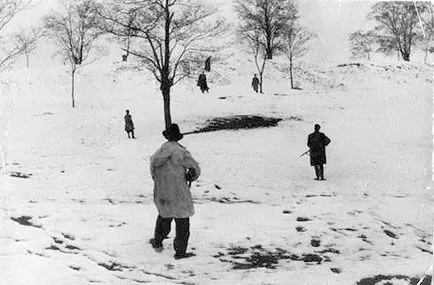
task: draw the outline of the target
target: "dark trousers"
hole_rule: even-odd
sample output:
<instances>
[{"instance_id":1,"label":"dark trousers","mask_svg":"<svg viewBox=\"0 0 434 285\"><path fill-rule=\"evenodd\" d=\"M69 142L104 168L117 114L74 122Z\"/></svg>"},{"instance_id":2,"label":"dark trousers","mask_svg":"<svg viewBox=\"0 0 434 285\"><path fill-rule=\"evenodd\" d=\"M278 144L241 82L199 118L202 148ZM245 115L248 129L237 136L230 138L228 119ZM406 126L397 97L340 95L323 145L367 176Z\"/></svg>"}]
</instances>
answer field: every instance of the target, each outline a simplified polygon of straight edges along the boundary
<instances>
[{"instance_id":1,"label":"dark trousers","mask_svg":"<svg viewBox=\"0 0 434 285\"><path fill-rule=\"evenodd\" d=\"M131 132L132 138L135 138L134 134L134 130L130 130L132 131L127 131L128 138L131 138L130 135Z\"/></svg>"},{"instance_id":2,"label":"dark trousers","mask_svg":"<svg viewBox=\"0 0 434 285\"><path fill-rule=\"evenodd\" d=\"M189 218L175 218L176 230L176 236L173 243L174 247L176 253L180 254L185 253L187 248L190 232L189 228L190 228ZM170 232L171 228L171 223L173 218L163 218L159 215L157 218L155 229L154 238L156 242L161 243L167 237Z\"/></svg>"},{"instance_id":3,"label":"dark trousers","mask_svg":"<svg viewBox=\"0 0 434 285\"><path fill-rule=\"evenodd\" d=\"M324 177L324 168L323 164L319 164L321 165L316 165L314 166L316 175L316 176L319 180L320 178L323 179Z\"/></svg>"}]
</instances>

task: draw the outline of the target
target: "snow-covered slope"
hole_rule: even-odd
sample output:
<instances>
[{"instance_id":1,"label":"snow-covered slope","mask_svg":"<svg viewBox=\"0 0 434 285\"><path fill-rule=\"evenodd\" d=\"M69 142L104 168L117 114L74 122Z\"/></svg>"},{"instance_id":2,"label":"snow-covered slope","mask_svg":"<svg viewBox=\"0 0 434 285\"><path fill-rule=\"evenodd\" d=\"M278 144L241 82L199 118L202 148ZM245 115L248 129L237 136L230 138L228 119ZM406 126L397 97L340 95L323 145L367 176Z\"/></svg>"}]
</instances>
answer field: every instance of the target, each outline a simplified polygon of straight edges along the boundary
<instances>
[{"instance_id":1,"label":"snow-covered slope","mask_svg":"<svg viewBox=\"0 0 434 285\"><path fill-rule=\"evenodd\" d=\"M43 70L17 69L4 76L9 88L2 88L2 143L6 164L1 181L0 284L140 284L354 284L361 279L382 274L393 284L409 284L408 278L423 275L431 260L432 221L431 170L431 149L432 71L426 67L410 64L365 63L361 66L318 66L302 62L296 72L299 90L290 90L285 63L277 59L271 63L265 77L265 94L254 94L249 87L254 65L247 57L233 57L216 63L209 75L210 94L201 94L192 80L175 87L172 97L172 115L183 131L192 131L212 117L246 114L280 117L284 119L274 128L214 132L188 135L181 141L201 163L203 174L192 188L197 213L191 220L190 249L198 255L186 260L174 261L172 248L173 232L161 253L155 252L147 242L152 235L156 212L152 199L152 183L148 169L149 156L164 142L161 132L164 125L161 96L150 75L106 60L83 68L77 75L77 108L72 109L69 94L70 79L64 67L49 66ZM327 182L316 182L307 156L299 157L306 149L306 139L316 122L333 141L328 148ZM136 127L137 140L128 140L122 127L125 108L131 111ZM13 177L18 172L29 178Z\"/></svg>"}]
</instances>

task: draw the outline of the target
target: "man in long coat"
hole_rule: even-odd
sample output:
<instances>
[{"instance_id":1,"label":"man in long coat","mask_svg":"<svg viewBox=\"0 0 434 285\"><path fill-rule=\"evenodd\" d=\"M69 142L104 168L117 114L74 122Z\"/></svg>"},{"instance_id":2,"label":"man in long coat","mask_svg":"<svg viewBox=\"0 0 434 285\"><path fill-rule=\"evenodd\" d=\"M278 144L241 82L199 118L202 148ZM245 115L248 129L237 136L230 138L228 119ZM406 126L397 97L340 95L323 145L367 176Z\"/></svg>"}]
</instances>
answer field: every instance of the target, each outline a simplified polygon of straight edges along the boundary
<instances>
[{"instance_id":1,"label":"man in long coat","mask_svg":"<svg viewBox=\"0 0 434 285\"><path fill-rule=\"evenodd\" d=\"M258 89L259 83L260 83L258 78L256 74L255 73L253 79L252 77L252 82L251 84L253 88L253 90L257 93L258 93Z\"/></svg>"},{"instance_id":2,"label":"man in long coat","mask_svg":"<svg viewBox=\"0 0 434 285\"><path fill-rule=\"evenodd\" d=\"M200 88L203 94L206 91L208 93L209 88L207 84L207 80L206 76L203 71L199 76L197 83L197 84Z\"/></svg>"},{"instance_id":3,"label":"man in long coat","mask_svg":"<svg viewBox=\"0 0 434 285\"><path fill-rule=\"evenodd\" d=\"M315 169L316 176L315 180L325 180L324 175L324 164L326 164L326 156L325 147L330 143L330 139L323 133L319 132L320 128L321 128L319 124L315 124L314 129L315 129L314 133L309 134L308 139L307 145L310 150L310 163Z\"/></svg>"},{"instance_id":4,"label":"man in long coat","mask_svg":"<svg viewBox=\"0 0 434 285\"><path fill-rule=\"evenodd\" d=\"M125 124L125 131L127 132L128 138L132 138L130 136L130 132L131 134L133 139L135 139L134 132L134 124L132 120L132 118L129 112L129 110L126 110L126 115L124 116Z\"/></svg>"},{"instance_id":5,"label":"man in long coat","mask_svg":"<svg viewBox=\"0 0 434 285\"><path fill-rule=\"evenodd\" d=\"M184 137L180 132L177 124L172 124L168 131L164 131L163 134L168 141L163 144L150 158L150 169L152 178L154 181L154 202L157 208L159 214L157 218L154 235L150 242L154 248L162 248L162 243L169 233L171 229L171 222L175 218L176 228L176 236L174 240L175 259L190 257L194 254L186 252L190 231L190 223L189 219L194 213L194 209L192 197L186 176L187 171L192 169L193 175L190 180L196 180L199 176L201 171L198 163L187 149L178 142Z\"/></svg>"}]
</instances>

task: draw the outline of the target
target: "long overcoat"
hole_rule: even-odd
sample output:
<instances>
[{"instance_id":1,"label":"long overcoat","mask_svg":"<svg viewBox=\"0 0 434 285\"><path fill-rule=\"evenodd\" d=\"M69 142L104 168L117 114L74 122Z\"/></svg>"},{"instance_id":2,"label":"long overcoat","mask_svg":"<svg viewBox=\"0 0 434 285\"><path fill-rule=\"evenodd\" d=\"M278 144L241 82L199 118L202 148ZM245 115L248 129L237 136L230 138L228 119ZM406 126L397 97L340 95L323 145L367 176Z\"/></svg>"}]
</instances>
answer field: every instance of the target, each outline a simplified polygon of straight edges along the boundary
<instances>
[{"instance_id":1,"label":"long overcoat","mask_svg":"<svg viewBox=\"0 0 434 285\"><path fill-rule=\"evenodd\" d=\"M310 151L310 160L311 166L326 164L326 156L325 147L330 143L330 139L323 133L319 132L314 132L308 136L308 140L307 145L309 147Z\"/></svg>"},{"instance_id":2,"label":"long overcoat","mask_svg":"<svg viewBox=\"0 0 434 285\"><path fill-rule=\"evenodd\" d=\"M192 168L196 171L195 181L199 176L201 171L198 163L186 148L177 142L169 141L162 145L158 151L154 153L150 159L150 169L152 178L154 181L154 202L158 210L159 215L164 218L184 218L191 217L194 213L194 208L191 193L185 176L187 169Z\"/></svg>"},{"instance_id":3,"label":"long overcoat","mask_svg":"<svg viewBox=\"0 0 434 285\"><path fill-rule=\"evenodd\" d=\"M125 122L125 131L129 132L134 130L134 124L132 120L132 118L130 114L128 114L124 116Z\"/></svg>"}]
</instances>

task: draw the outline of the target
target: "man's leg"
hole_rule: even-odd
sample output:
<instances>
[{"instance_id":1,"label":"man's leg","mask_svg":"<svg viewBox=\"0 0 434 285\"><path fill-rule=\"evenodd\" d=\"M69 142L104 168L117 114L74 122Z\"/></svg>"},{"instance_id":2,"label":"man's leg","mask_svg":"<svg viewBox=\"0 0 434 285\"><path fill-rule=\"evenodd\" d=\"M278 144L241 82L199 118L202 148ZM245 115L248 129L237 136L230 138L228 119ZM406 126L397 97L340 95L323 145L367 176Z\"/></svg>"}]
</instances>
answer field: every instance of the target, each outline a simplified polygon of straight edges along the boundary
<instances>
[{"instance_id":1,"label":"man's leg","mask_svg":"<svg viewBox=\"0 0 434 285\"><path fill-rule=\"evenodd\" d=\"M132 134L132 138L135 139L134 130L131 131Z\"/></svg>"},{"instance_id":2,"label":"man's leg","mask_svg":"<svg viewBox=\"0 0 434 285\"><path fill-rule=\"evenodd\" d=\"M314 166L315 170L316 178L314 179L319 180L320 178L320 166L318 165L316 165Z\"/></svg>"},{"instance_id":3,"label":"man's leg","mask_svg":"<svg viewBox=\"0 0 434 285\"><path fill-rule=\"evenodd\" d=\"M130 137L130 132L128 131L126 131L128 136L129 139Z\"/></svg>"},{"instance_id":4,"label":"man's leg","mask_svg":"<svg viewBox=\"0 0 434 285\"><path fill-rule=\"evenodd\" d=\"M171 228L171 224L172 218L163 218L159 215L158 215L155 228L154 234L154 238L150 241L154 248L155 247L160 247L162 246L162 242L167 236L170 232Z\"/></svg>"},{"instance_id":5,"label":"man's leg","mask_svg":"<svg viewBox=\"0 0 434 285\"><path fill-rule=\"evenodd\" d=\"M324 167L322 163L320 166L319 164L319 170L320 178L321 180L325 180L324 177Z\"/></svg>"},{"instance_id":6,"label":"man's leg","mask_svg":"<svg viewBox=\"0 0 434 285\"><path fill-rule=\"evenodd\" d=\"M176 236L174 240L174 248L177 256L183 255L186 253L190 232L190 227L189 218L175 218L176 228Z\"/></svg>"}]
</instances>

